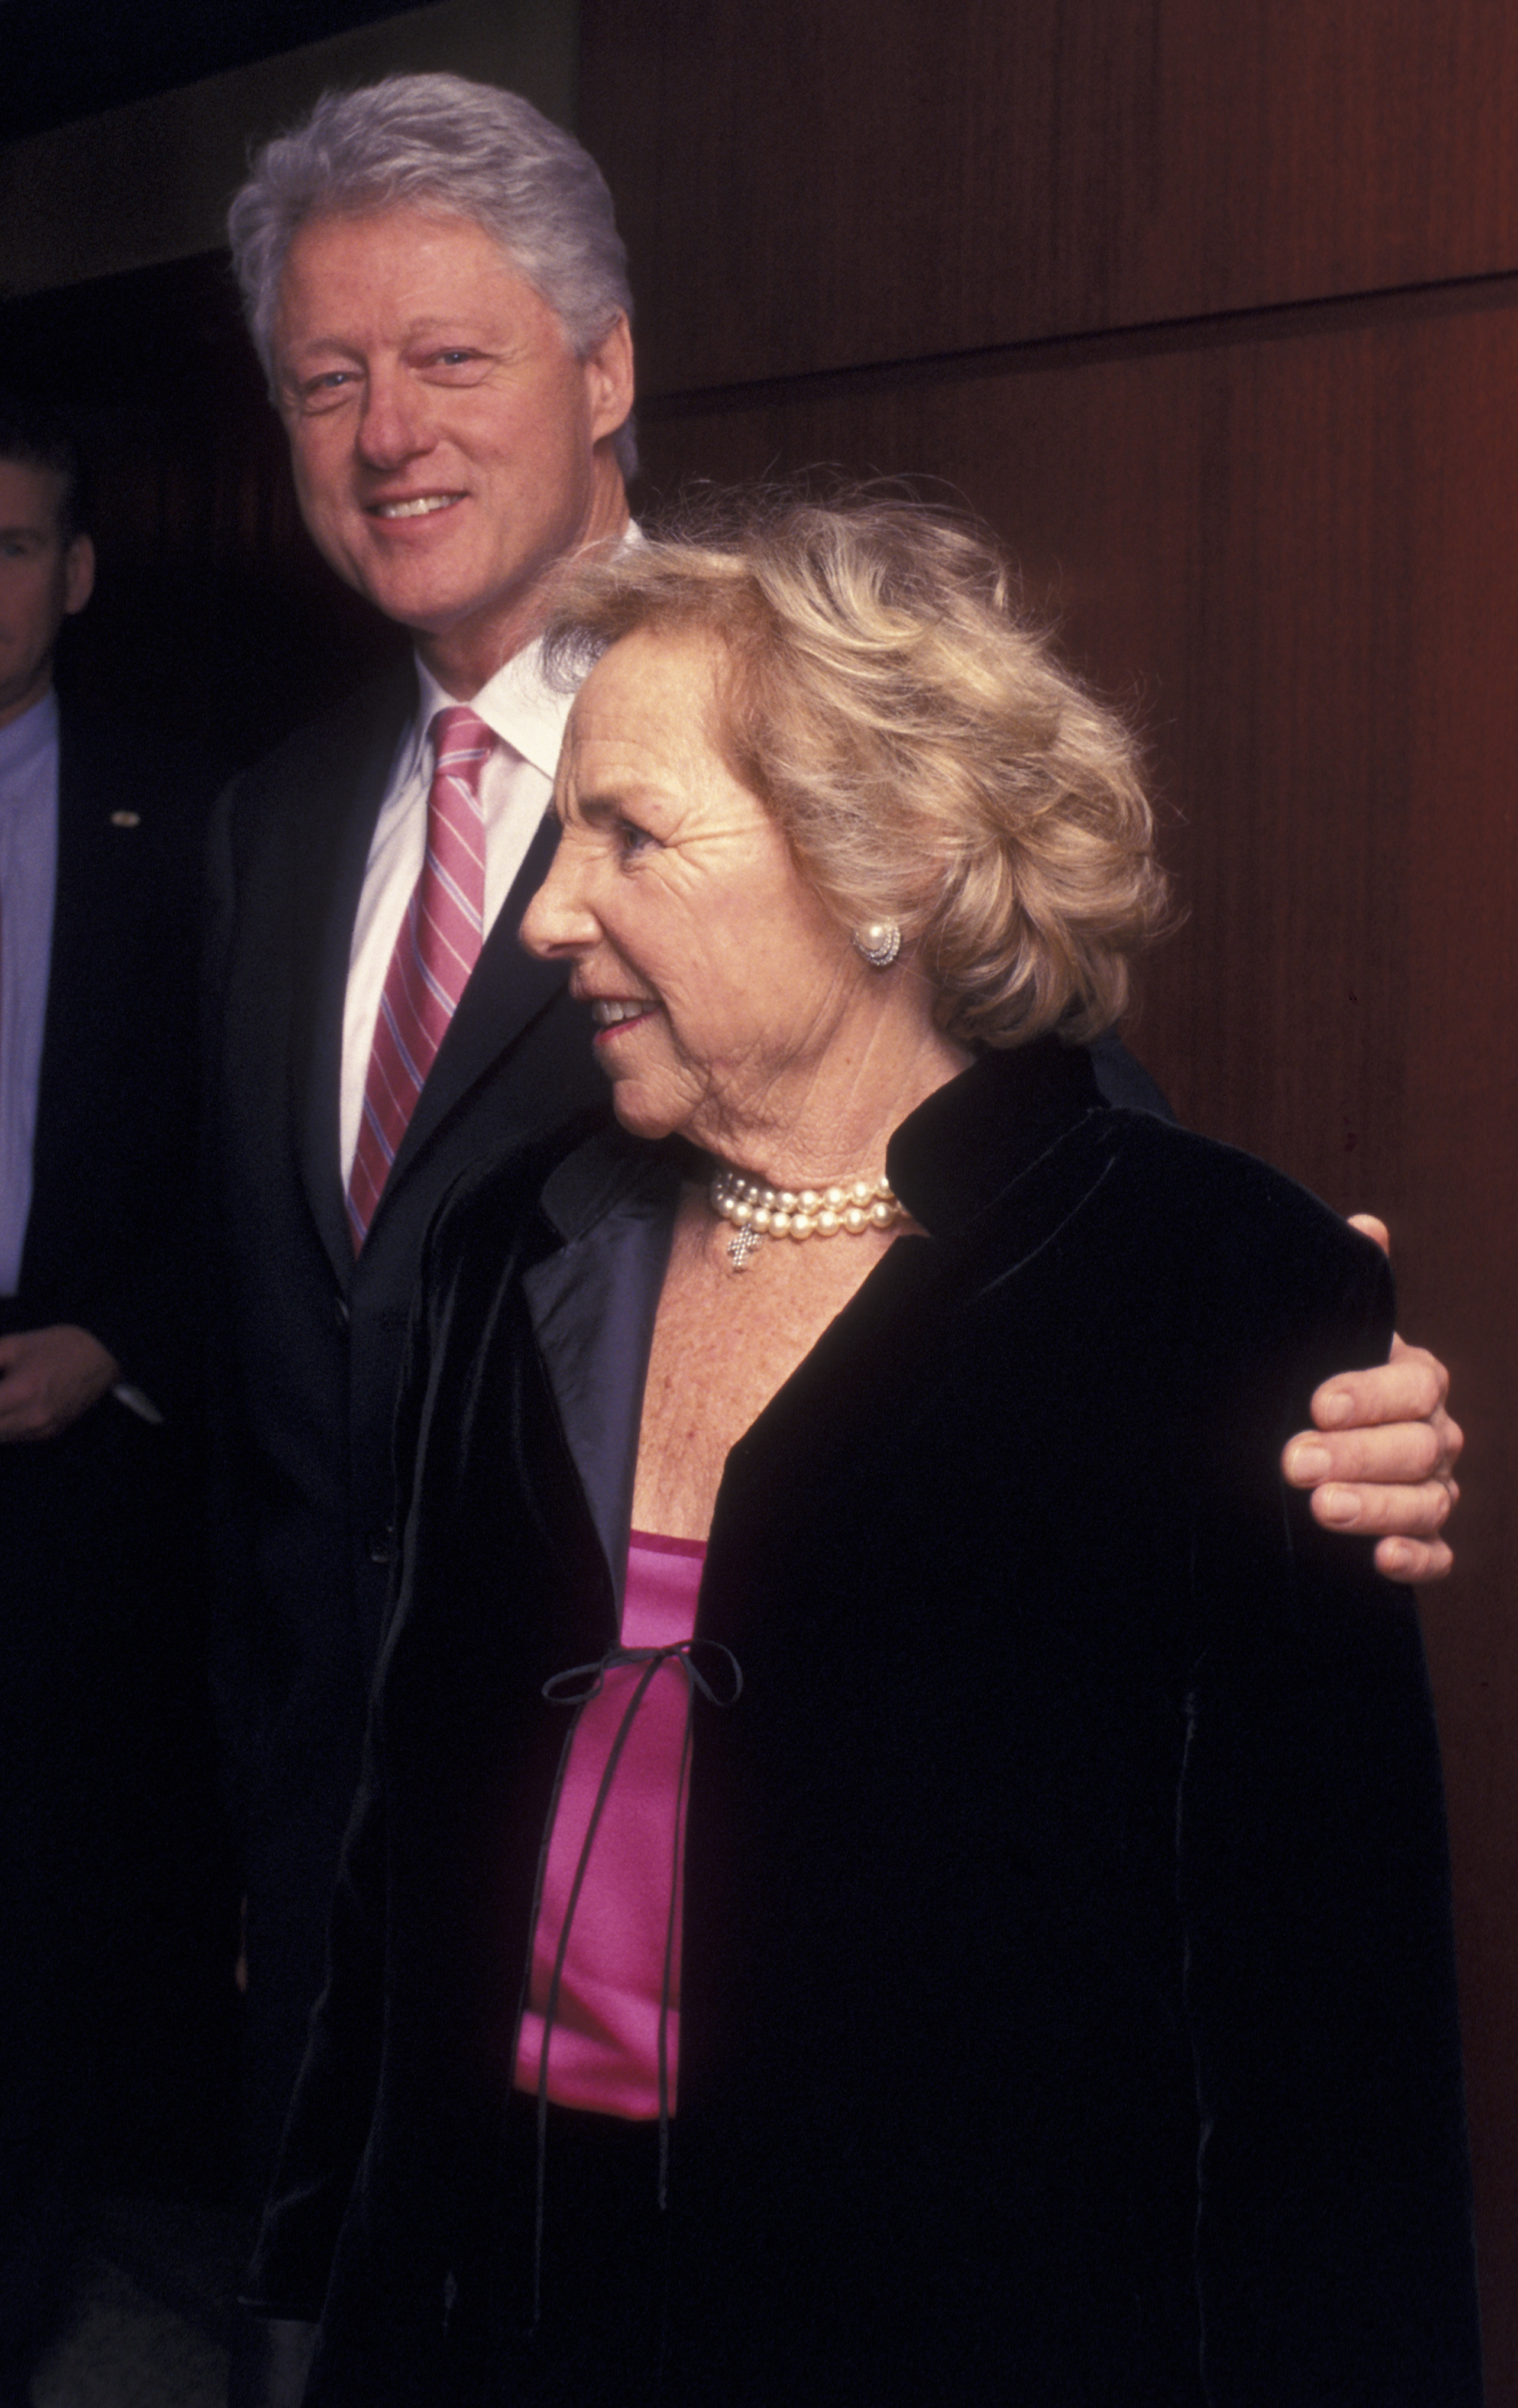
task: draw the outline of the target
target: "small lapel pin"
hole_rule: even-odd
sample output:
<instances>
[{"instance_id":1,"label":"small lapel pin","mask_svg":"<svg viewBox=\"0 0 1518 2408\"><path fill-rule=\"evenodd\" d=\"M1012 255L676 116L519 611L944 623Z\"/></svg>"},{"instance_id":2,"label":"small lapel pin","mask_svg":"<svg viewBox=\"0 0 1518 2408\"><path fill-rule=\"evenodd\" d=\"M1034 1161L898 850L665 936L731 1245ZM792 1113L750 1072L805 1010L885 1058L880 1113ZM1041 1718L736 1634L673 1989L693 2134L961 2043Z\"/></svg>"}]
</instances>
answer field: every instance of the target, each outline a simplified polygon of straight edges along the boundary
<instances>
[{"instance_id":1,"label":"small lapel pin","mask_svg":"<svg viewBox=\"0 0 1518 2408\"><path fill-rule=\"evenodd\" d=\"M136 828L141 824L140 814L136 811L127 810L118 810L110 813L110 824L120 828Z\"/></svg>"}]
</instances>

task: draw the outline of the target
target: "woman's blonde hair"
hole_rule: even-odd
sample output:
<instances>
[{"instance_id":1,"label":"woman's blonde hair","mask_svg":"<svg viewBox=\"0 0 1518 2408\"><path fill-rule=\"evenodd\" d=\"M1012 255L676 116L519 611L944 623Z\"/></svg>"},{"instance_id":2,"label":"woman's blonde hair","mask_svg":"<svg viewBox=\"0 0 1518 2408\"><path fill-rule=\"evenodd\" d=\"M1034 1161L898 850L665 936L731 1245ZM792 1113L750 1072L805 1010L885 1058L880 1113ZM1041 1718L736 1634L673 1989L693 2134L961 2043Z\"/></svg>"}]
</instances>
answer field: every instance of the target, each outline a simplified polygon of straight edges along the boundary
<instances>
[{"instance_id":1,"label":"woman's blonde hair","mask_svg":"<svg viewBox=\"0 0 1518 2408\"><path fill-rule=\"evenodd\" d=\"M576 571L546 634L550 673L572 679L603 651L635 632L704 634L720 645L718 750L782 828L799 866L845 928L893 920L938 996L938 1025L959 1040L1010 1047L1054 1027L1075 1040L1094 1036L1120 1016L1127 1000L1130 956L1164 926L1168 903L1133 735L1054 657L1047 632L1024 615L1005 559L983 533L921 505L866 496L828 505L772 494L707 503L666 536Z\"/></svg>"}]
</instances>

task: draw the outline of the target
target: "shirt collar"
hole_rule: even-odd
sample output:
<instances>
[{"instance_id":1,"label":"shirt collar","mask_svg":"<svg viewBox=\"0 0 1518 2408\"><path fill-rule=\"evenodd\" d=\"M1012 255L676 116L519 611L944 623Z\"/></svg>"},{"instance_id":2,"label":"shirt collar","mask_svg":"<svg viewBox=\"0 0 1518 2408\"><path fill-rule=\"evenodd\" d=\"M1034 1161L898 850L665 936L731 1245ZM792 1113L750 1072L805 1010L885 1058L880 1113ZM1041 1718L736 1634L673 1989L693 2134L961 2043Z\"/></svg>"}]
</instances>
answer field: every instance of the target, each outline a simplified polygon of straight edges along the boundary
<instances>
[{"instance_id":1,"label":"shirt collar","mask_svg":"<svg viewBox=\"0 0 1518 2408\"><path fill-rule=\"evenodd\" d=\"M41 762L50 748L55 749L58 741L58 710L56 695L50 688L41 699L13 720L0 727L0 792L23 777Z\"/></svg>"},{"instance_id":2,"label":"shirt collar","mask_svg":"<svg viewBox=\"0 0 1518 2408\"><path fill-rule=\"evenodd\" d=\"M471 699L467 707L523 759L552 781L573 695L572 691L557 692L544 679L541 642L535 642L506 663ZM457 697L447 693L419 657L416 663L420 699L417 718L410 732L408 769L419 774L431 724L438 710L457 705Z\"/></svg>"},{"instance_id":3,"label":"shirt collar","mask_svg":"<svg viewBox=\"0 0 1518 2408\"><path fill-rule=\"evenodd\" d=\"M542 640L537 639L508 659L472 698L468 706L524 760L551 782L555 774L567 718L575 697L574 689L549 682L545 674ZM407 778L422 774L428 732L437 710L456 705L458 698L444 690L418 654L415 662L420 695L417 718L407 738ZM645 540L636 523L630 523L618 549Z\"/></svg>"}]
</instances>

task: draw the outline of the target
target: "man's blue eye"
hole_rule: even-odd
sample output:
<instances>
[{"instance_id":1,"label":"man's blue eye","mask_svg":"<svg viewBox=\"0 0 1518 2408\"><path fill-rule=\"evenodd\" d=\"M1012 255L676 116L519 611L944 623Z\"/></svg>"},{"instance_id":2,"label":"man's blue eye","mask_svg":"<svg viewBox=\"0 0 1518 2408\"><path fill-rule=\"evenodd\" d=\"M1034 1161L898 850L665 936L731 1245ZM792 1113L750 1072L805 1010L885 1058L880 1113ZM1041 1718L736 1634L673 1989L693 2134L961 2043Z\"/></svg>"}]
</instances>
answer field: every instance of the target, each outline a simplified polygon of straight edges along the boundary
<instances>
[{"instance_id":1,"label":"man's blue eye","mask_svg":"<svg viewBox=\"0 0 1518 2408\"><path fill-rule=\"evenodd\" d=\"M305 380L298 388L299 398L305 403L341 393L357 379L357 371L351 369L326 371Z\"/></svg>"}]
</instances>

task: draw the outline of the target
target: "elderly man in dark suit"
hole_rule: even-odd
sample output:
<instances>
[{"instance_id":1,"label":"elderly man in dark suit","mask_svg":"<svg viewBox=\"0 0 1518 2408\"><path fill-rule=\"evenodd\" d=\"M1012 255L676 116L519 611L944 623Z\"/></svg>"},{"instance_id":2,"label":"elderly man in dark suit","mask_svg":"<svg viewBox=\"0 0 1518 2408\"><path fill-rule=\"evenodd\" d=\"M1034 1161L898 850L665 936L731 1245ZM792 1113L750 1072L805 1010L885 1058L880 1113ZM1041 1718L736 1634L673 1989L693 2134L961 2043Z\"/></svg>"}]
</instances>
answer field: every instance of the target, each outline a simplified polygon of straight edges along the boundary
<instances>
[{"instance_id":1,"label":"elderly man in dark suit","mask_svg":"<svg viewBox=\"0 0 1518 2408\"><path fill-rule=\"evenodd\" d=\"M165 746L144 752L57 704L51 665L62 624L89 601L95 562L79 513L77 457L67 433L49 413L0 395L0 2403L19 2400L67 2266L69 2199L91 2105L92 2010L108 1957L119 2008L122 1970L109 1918L120 1907L122 1799L108 1785L123 1666L152 1659L158 1632L183 1598L197 1509L185 1480L196 1047L197 896L204 803Z\"/></svg>"},{"instance_id":2,"label":"elderly man in dark suit","mask_svg":"<svg viewBox=\"0 0 1518 2408\"><path fill-rule=\"evenodd\" d=\"M631 367L624 268L606 189L584 151L520 99L451 79L426 77L322 103L309 127L266 149L232 215L235 256L291 446L303 513L333 566L416 637L414 666L295 738L231 790L215 843L213 1164L219 1235L219 1690L246 1888L251 2135L255 2165L272 2154L321 1973L326 1904L358 1766L366 1686L379 1641L392 1541L388 1432L422 1232L445 1189L477 1154L540 1132L597 1092L587 1039L558 972L526 959L514 932L551 849L545 816L567 699L545 688L534 647L547 575L566 554L625 535Z\"/></svg>"},{"instance_id":3,"label":"elderly man in dark suit","mask_svg":"<svg viewBox=\"0 0 1518 2408\"><path fill-rule=\"evenodd\" d=\"M515 931L552 845L544 821L567 699L545 686L536 644L555 570L582 549L627 540L632 365L624 259L605 185L585 152L519 97L434 75L324 98L307 125L265 147L232 211L232 242L250 322L288 433L301 511L331 566L416 639L411 672L301 734L231 790L217 836L212 1156L218 1225L220 1689L247 1892L254 2152L271 2148L320 1978L327 1897L355 1776L393 1548L389 1422L422 1234L438 1200L466 1164L559 1124L600 1086L559 969L523 954ZM1430 1566L1445 1508L1449 1425L1330 1438L1331 1474L1425 1484L1383 1511L1368 1491L1347 1492L1360 1527L1409 1531L1403 1573ZM1417 1361L1347 1383L1349 1421L1394 1425L1439 1411L1439 1375Z\"/></svg>"}]
</instances>

